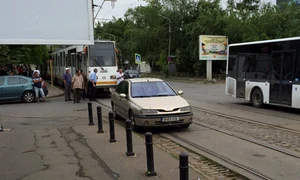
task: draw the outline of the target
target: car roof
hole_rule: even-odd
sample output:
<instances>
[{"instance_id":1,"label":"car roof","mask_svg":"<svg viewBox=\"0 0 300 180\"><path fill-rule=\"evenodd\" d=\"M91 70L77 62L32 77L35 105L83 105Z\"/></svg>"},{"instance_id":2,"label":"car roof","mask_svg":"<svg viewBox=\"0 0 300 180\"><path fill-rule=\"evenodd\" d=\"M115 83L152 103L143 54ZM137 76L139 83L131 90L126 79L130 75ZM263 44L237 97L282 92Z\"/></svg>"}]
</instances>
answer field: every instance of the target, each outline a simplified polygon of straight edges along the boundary
<instances>
[{"instance_id":1,"label":"car roof","mask_svg":"<svg viewBox=\"0 0 300 180\"><path fill-rule=\"evenodd\" d=\"M0 76L1 77L7 77L5 78L10 77L19 77L24 78L28 80L32 80L32 78L30 77L28 77L20 75L8 75L4 76Z\"/></svg>"},{"instance_id":2,"label":"car roof","mask_svg":"<svg viewBox=\"0 0 300 180\"><path fill-rule=\"evenodd\" d=\"M132 78L134 79L129 79L127 80L133 82L131 83L142 82L151 82L164 81L162 79L154 78Z\"/></svg>"}]
</instances>

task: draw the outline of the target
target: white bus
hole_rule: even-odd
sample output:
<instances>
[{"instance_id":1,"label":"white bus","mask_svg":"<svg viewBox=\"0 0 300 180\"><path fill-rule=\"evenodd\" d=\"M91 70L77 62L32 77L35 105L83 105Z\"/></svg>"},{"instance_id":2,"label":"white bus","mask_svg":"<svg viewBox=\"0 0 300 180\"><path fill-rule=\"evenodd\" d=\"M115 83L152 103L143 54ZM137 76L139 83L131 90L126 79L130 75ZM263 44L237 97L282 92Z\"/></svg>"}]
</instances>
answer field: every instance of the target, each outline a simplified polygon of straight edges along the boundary
<instances>
[{"instance_id":1,"label":"white bus","mask_svg":"<svg viewBox=\"0 0 300 180\"><path fill-rule=\"evenodd\" d=\"M300 108L300 37L293 38L289 38L262 41L234 44L229 45L227 62L226 77L226 94L236 98L244 99L251 102L254 107L260 107L264 104L268 104L291 107L294 108Z\"/></svg>"},{"instance_id":2,"label":"white bus","mask_svg":"<svg viewBox=\"0 0 300 180\"><path fill-rule=\"evenodd\" d=\"M116 73L118 68L117 65L117 61L115 45L114 41L95 40L94 45L84 46L79 45L71 46L59 49L52 53L53 63L53 76L56 83L63 86L63 75L65 72L65 68L70 68L70 72L73 77L77 69L82 69L89 79L90 75L94 70L95 68L98 69L97 76L97 89L103 90L109 92L109 88L117 86Z\"/></svg>"}]
</instances>

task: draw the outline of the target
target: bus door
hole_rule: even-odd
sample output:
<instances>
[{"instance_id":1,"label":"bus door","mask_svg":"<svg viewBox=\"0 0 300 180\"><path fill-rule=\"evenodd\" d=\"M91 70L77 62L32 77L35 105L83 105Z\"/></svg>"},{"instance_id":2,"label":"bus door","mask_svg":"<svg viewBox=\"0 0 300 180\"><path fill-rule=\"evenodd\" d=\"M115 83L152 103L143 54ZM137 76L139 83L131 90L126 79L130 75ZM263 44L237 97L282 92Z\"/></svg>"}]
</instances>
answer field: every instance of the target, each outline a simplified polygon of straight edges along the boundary
<instances>
[{"instance_id":1,"label":"bus door","mask_svg":"<svg viewBox=\"0 0 300 180\"><path fill-rule=\"evenodd\" d=\"M237 59L237 80L236 97L239 98L245 98L245 78L246 66L246 62L247 54L238 54Z\"/></svg>"},{"instance_id":2,"label":"bus door","mask_svg":"<svg viewBox=\"0 0 300 180\"><path fill-rule=\"evenodd\" d=\"M273 52L272 55L271 71L270 90L270 103L273 103L287 105L291 106L292 94L293 72L293 67L295 56L295 52L293 51L279 51L277 52Z\"/></svg>"}]
</instances>

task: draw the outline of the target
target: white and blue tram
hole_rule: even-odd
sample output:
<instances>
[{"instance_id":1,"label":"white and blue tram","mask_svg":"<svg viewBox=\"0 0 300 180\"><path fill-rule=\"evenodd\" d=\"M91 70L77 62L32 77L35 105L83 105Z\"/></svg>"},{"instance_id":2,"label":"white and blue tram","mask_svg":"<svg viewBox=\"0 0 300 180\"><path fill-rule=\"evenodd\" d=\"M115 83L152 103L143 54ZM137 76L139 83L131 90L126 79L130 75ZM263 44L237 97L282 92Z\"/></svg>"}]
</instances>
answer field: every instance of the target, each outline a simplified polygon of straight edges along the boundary
<instances>
[{"instance_id":1,"label":"white and blue tram","mask_svg":"<svg viewBox=\"0 0 300 180\"><path fill-rule=\"evenodd\" d=\"M69 68L72 76L74 75L77 69L82 69L88 78L95 68L98 69L97 76L97 89L101 89L107 91L112 87L114 87L117 85L116 74L118 68L117 65L116 49L114 41L99 40L95 40L94 45L82 46L78 45L70 46L58 49L52 53L53 63L53 75L54 81L58 84L63 86L63 74L65 73L65 69ZM47 73L50 75L50 72Z\"/></svg>"}]
</instances>

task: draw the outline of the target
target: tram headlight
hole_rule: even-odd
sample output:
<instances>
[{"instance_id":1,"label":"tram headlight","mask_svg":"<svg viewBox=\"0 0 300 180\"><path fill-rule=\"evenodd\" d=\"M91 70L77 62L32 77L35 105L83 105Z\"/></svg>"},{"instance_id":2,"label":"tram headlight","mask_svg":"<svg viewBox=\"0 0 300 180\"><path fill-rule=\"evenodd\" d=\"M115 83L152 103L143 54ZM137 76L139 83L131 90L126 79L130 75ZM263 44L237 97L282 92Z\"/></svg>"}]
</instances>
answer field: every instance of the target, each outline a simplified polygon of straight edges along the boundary
<instances>
[{"instance_id":1,"label":"tram headlight","mask_svg":"<svg viewBox=\"0 0 300 180\"><path fill-rule=\"evenodd\" d=\"M117 76L114 75L110 76L110 79L116 79L116 77Z\"/></svg>"}]
</instances>

